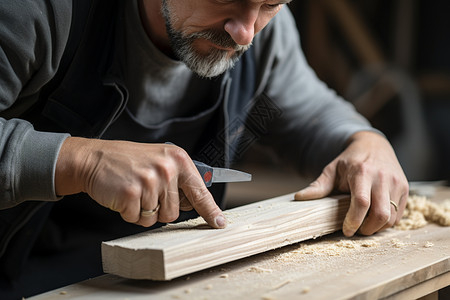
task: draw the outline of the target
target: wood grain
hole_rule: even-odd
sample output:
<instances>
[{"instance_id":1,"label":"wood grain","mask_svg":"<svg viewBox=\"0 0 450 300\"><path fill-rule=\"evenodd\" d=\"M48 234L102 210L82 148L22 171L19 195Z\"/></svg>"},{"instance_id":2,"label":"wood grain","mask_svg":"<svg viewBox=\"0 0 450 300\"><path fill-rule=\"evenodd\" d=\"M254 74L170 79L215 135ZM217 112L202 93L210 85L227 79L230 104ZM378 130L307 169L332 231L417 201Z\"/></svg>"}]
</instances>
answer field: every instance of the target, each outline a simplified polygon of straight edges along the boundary
<instances>
[{"instance_id":1,"label":"wood grain","mask_svg":"<svg viewBox=\"0 0 450 300\"><path fill-rule=\"evenodd\" d=\"M341 229L344 217L349 205L349 198L345 196L332 197L311 201L293 201L293 193L283 196L235 208L224 211L229 223L226 229L212 229L200 218L176 224L171 224L159 229L115 240L102 243L102 254L104 272L127 278L136 279L169 280L184 275L277 248L328 234Z\"/></svg>"}]
</instances>

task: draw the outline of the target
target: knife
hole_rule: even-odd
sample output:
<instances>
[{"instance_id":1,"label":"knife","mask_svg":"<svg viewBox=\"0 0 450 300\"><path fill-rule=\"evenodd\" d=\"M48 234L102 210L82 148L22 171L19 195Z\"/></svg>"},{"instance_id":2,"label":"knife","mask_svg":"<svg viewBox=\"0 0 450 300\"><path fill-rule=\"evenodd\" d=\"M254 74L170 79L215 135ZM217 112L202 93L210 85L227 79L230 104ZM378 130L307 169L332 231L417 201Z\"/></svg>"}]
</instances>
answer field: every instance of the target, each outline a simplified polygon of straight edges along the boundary
<instances>
[{"instance_id":1,"label":"knife","mask_svg":"<svg viewBox=\"0 0 450 300\"><path fill-rule=\"evenodd\" d=\"M199 172L206 186L206 187L210 187L214 183L236 182L251 181L252 177L251 174L236 170L227 168L212 167L202 162L194 160L193 161Z\"/></svg>"}]
</instances>

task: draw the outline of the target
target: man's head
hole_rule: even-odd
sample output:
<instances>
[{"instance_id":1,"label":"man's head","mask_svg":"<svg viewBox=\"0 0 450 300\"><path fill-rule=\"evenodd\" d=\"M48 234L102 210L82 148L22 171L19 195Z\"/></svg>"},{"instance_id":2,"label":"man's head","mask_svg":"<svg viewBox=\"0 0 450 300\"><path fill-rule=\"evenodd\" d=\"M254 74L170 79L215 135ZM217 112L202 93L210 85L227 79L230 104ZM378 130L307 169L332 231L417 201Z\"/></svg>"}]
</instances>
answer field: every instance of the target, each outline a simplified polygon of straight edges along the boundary
<instances>
[{"instance_id":1,"label":"man's head","mask_svg":"<svg viewBox=\"0 0 450 300\"><path fill-rule=\"evenodd\" d=\"M233 66L242 54L250 48L251 43L246 45L240 45L235 42L227 32L217 29L204 29L200 31L189 33L184 33L184 31L175 29L173 24L177 18L175 14L172 13L167 0L163 0L162 12L164 17L170 44L175 56L182 61L195 73L203 77L214 77L221 74ZM218 47L211 46L206 52L200 52L194 45L198 38L207 41Z\"/></svg>"},{"instance_id":2,"label":"man's head","mask_svg":"<svg viewBox=\"0 0 450 300\"><path fill-rule=\"evenodd\" d=\"M182 61L197 74L204 77L213 77L221 74L233 66L239 58L250 46L255 34L262 30L278 12L284 4L291 0L159 0L162 1L147 0L147 17L153 10L148 8L160 2L161 15L165 33L162 28L156 29L160 31L160 37L164 36L162 43L166 49L170 48L173 55L178 59ZM161 25L149 19L149 26L157 27ZM154 33L156 28L151 28L147 32Z\"/></svg>"}]
</instances>

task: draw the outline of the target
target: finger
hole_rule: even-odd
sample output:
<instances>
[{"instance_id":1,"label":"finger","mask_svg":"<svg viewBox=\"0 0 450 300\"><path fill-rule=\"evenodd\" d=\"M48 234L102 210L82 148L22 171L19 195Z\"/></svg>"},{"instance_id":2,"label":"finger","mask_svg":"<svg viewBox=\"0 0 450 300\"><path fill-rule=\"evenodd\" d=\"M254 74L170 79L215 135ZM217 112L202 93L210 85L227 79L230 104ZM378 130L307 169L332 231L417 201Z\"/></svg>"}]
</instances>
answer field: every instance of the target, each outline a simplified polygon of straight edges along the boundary
<instances>
[{"instance_id":1,"label":"finger","mask_svg":"<svg viewBox=\"0 0 450 300\"><path fill-rule=\"evenodd\" d=\"M115 210L117 209L112 209L119 212L123 220L130 223L135 223L139 221L140 215L141 204L140 203L140 199L136 198L137 199L121 201L122 202L127 202L127 204L121 209Z\"/></svg>"},{"instance_id":2,"label":"finger","mask_svg":"<svg viewBox=\"0 0 450 300\"><path fill-rule=\"evenodd\" d=\"M384 229L389 228L397 224L398 224L402 217L405 208L407 203L408 194L408 190L407 189L403 190L399 189L395 189L399 191L394 195L396 196L391 196L390 201L391 217L389 221L383 228Z\"/></svg>"},{"instance_id":3,"label":"finger","mask_svg":"<svg viewBox=\"0 0 450 300\"><path fill-rule=\"evenodd\" d=\"M139 216L141 207L141 192L139 189L131 187L122 193L118 193L116 198L115 197L109 201L109 208L114 211L119 212L123 220L130 223L135 223L139 220Z\"/></svg>"},{"instance_id":4,"label":"finger","mask_svg":"<svg viewBox=\"0 0 450 300\"><path fill-rule=\"evenodd\" d=\"M344 235L349 237L354 235L358 229L361 225L369 209L370 205L370 197L371 191L370 184L363 179L362 180L363 176L353 176L355 177L349 179L349 183L351 195L351 200L349 209L344 220L343 227L343 231Z\"/></svg>"},{"instance_id":5,"label":"finger","mask_svg":"<svg viewBox=\"0 0 450 300\"><path fill-rule=\"evenodd\" d=\"M398 217L398 204L396 203L392 200L389 201L390 207L390 218L388 221L379 231L381 231L391 227L395 225L397 221L396 221Z\"/></svg>"},{"instance_id":6,"label":"finger","mask_svg":"<svg viewBox=\"0 0 450 300\"><path fill-rule=\"evenodd\" d=\"M370 235L381 230L386 226L392 226L395 221L396 212L393 206L391 205L389 192L383 183L379 183L373 185L372 189L370 207L369 211L363 223L360 227L359 232L364 235Z\"/></svg>"},{"instance_id":7,"label":"finger","mask_svg":"<svg viewBox=\"0 0 450 300\"><path fill-rule=\"evenodd\" d=\"M158 193L156 189L146 188L143 191L141 198L141 206L139 212L139 218L136 223L142 226L147 227L151 226L157 222L159 213L163 210L159 201L158 197ZM141 213L146 211L152 213ZM160 205L159 207L158 209L158 205Z\"/></svg>"},{"instance_id":8,"label":"finger","mask_svg":"<svg viewBox=\"0 0 450 300\"><path fill-rule=\"evenodd\" d=\"M393 184L391 186L392 189L389 203L391 212L391 217L389 221L382 229L383 230L391 227L399 223L403 215L407 202L409 194L409 187L405 179L403 184L401 180L393 180Z\"/></svg>"},{"instance_id":9,"label":"finger","mask_svg":"<svg viewBox=\"0 0 450 300\"><path fill-rule=\"evenodd\" d=\"M406 179L405 179L403 184L401 183L393 185L393 186L395 190L395 195L390 199L396 202L398 207L396 219L395 224L398 224L402 217L407 204L409 193L409 186Z\"/></svg>"},{"instance_id":10,"label":"finger","mask_svg":"<svg viewBox=\"0 0 450 300\"><path fill-rule=\"evenodd\" d=\"M402 217L407 204L408 198L408 190L406 190L406 192L402 194L399 198L397 214L395 224L398 224Z\"/></svg>"},{"instance_id":11,"label":"finger","mask_svg":"<svg viewBox=\"0 0 450 300\"><path fill-rule=\"evenodd\" d=\"M326 168L322 174L314 181L307 187L297 192L294 196L294 200L306 200L317 199L325 197L331 193L334 188L335 176L335 172L331 172L329 168Z\"/></svg>"},{"instance_id":12,"label":"finger","mask_svg":"<svg viewBox=\"0 0 450 300\"><path fill-rule=\"evenodd\" d=\"M175 179L168 183L167 189L163 189L159 197L159 202L161 206L161 210L159 214L158 221L166 223L171 222L177 219L179 215L179 202L178 187L178 183Z\"/></svg>"},{"instance_id":13,"label":"finger","mask_svg":"<svg viewBox=\"0 0 450 300\"><path fill-rule=\"evenodd\" d=\"M179 205L179 209L182 211L191 211L193 208L191 204L182 190L179 190L179 200L180 204Z\"/></svg>"},{"instance_id":14,"label":"finger","mask_svg":"<svg viewBox=\"0 0 450 300\"><path fill-rule=\"evenodd\" d=\"M208 224L214 228L222 228L226 227L226 219L220 209L215 202L211 194L206 187L193 163L191 162L192 166L188 169L190 172L187 171L183 173L183 178L179 179L180 183L180 187L193 207L198 213L199 215L203 217Z\"/></svg>"}]
</instances>

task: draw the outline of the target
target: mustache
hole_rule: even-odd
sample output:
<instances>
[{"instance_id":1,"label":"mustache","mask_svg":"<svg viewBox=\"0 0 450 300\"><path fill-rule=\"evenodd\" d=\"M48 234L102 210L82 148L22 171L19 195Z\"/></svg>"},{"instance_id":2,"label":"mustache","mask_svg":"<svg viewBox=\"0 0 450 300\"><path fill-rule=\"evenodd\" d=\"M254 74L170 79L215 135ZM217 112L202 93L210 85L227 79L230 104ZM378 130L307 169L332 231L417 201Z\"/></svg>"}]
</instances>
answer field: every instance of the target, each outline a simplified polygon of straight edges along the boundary
<instances>
[{"instance_id":1,"label":"mustache","mask_svg":"<svg viewBox=\"0 0 450 300\"><path fill-rule=\"evenodd\" d=\"M240 45L235 42L228 33L218 30L208 29L190 34L186 37L192 40L199 39L199 38L208 40L217 45L221 47L228 48L232 49L237 52L242 52L248 50L252 44L252 43L245 45Z\"/></svg>"}]
</instances>

